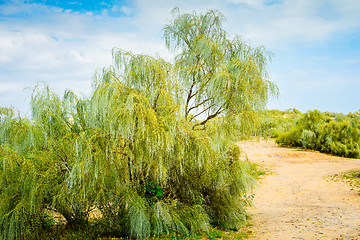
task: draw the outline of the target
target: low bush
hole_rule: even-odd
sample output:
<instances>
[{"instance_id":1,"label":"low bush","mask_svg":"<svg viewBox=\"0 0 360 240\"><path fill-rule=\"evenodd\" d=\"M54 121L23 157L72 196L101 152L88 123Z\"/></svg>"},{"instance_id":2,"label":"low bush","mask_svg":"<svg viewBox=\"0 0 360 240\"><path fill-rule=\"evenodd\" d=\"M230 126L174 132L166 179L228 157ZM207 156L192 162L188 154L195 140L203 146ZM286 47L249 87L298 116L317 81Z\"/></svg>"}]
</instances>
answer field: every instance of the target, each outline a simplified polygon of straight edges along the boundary
<instances>
[{"instance_id":1,"label":"low bush","mask_svg":"<svg viewBox=\"0 0 360 240\"><path fill-rule=\"evenodd\" d=\"M265 110L261 112L260 123L260 136L265 137L270 137L274 138L278 137L279 132L287 132L291 130L293 126L293 123L297 121L297 120L301 114L301 112L296 109L289 109L285 111L275 110Z\"/></svg>"},{"instance_id":2,"label":"low bush","mask_svg":"<svg viewBox=\"0 0 360 240\"><path fill-rule=\"evenodd\" d=\"M349 115L326 113L322 113L316 110L314 111L310 111L302 115L300 119L293 124L293 127L290 131L278 133L276 140L277 143L284 146L294 146L317 150L323 152L343 157L358 158L360 157L360 118L359 113L349 114Z\"/></svg>"}]
</instances>

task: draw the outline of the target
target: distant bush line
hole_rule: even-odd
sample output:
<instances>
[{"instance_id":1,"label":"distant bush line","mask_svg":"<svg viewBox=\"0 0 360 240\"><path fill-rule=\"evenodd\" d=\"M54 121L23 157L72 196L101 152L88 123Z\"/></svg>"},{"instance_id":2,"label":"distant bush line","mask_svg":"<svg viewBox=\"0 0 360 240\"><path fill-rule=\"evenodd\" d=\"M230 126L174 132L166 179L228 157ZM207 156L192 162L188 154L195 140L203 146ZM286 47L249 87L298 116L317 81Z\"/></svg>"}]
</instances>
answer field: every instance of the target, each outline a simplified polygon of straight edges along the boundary
<instances>
[{"instance_id":1,"label":"distant bush line","mask_svg":"<svg viewBox=\"0 0 360 240\"><path fill-rule=\"evenodd\" d=\"M321 112L317 110L309 111L305 113L301 113L295 109L291 109L287 111L279 111L275 110L264 112L262 124L262 135L274 137L276 142L282 146L290 146L306 148L338 156L352 158L360 158L360 112L345 114L339 113Z\"/></svg>"}]
</instances>

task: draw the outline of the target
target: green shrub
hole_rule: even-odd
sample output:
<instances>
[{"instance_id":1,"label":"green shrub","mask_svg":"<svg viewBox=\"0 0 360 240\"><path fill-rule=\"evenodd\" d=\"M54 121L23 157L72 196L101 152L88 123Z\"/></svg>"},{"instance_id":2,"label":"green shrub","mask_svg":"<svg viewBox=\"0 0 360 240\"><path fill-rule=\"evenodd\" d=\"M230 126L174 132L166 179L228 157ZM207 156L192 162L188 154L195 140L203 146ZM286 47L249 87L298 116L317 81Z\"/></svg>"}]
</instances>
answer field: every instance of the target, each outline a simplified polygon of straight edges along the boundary
<instances>
[{"instance_id":1,"label":"green shrub","mask_svg":"<svg viewBox=\"0 0 360 240\"><path fill-rule=\"evenodd\" d=\"M285 111L273 110L266 110L261 112L260 135L263 137L270 137L274 138L278 137L279 133L284 132L288 132L292 130L294 124L297 120L301 114L301 112L296 109L290 109Z\"/></svg>"},{"instance_id":2,"label":"green shrub","mask_svg":"<svg viewBox=\"0 0 360 240\"><path fill-rule=\"evenodd\" d=\"M278 136L275 140L275 142L282 146L300 146L301 142L301 133L302 133L299 129L293 128L291 131L287 132L280 132L279 131Z\"/></svg>"},{"instance_id":3,"label":"green shrub","mask_svg":"<svg viewBox=\"0 0 360 240\"><path fill-rule=\"evenodd\" d=\"M315 133L309 130L303 130L301 135L300 138L300 142L302 147L310 149L314 149L315 148L316 140L317 137Z\"/></svg>"},{"instance_id":4,"label":"green shrub","mask_svg":"<svg viewBox=\"0 0 360 240\"><path fill-rule=\"evenodd\" d=\"M359 147L360 143L360 125L359 123L360 119L357 113L348 115L328 113L321 113L316 110L314 111L310 111L301 116L299 120L295 122L292 130L287 132L279 133L276 142L281 145L286 146L295 146L317 150L339 156L355 158L360 158L360 151Z\"/></svg>"}]
</instances>

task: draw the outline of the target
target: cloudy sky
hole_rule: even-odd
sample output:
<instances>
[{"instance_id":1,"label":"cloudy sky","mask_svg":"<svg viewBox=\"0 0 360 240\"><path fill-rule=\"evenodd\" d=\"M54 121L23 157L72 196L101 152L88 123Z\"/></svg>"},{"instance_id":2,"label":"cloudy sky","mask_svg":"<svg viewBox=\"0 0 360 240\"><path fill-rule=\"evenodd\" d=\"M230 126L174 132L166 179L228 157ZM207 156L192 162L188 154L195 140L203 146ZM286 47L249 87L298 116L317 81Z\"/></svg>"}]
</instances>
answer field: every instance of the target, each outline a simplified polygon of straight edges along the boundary
<instances>
[{"instance_id":1,"label":"cloudy sky","mask_svg":"<svg viewBox=\"0 0 360 240\"><path fill-rule=\"evenodd\" d=\"M280 90L280 98L270 102L267 108L284 110L290 108L296 108L302 111L313 109L344 113L360 111L360 0L197 0L105 0L101 1L89 0L38 0L0 0L0 106L12 106L24 113L28 113L31 88L40 82L45 82L60 93L68 88L86 96L91 90L91 79L95 70L111 65L111 48L117 47L134 52L161 56L168 59L172 57L165 48L162 36L162 28L170 19L170 12L176 5L183 12L194 11L200 12L209 9L219 9L226 17L225 28L232 36L240 35L254 46L263 45L274 54L270 68L271 80L277 84Z\"/></svg>"}]
</instances>

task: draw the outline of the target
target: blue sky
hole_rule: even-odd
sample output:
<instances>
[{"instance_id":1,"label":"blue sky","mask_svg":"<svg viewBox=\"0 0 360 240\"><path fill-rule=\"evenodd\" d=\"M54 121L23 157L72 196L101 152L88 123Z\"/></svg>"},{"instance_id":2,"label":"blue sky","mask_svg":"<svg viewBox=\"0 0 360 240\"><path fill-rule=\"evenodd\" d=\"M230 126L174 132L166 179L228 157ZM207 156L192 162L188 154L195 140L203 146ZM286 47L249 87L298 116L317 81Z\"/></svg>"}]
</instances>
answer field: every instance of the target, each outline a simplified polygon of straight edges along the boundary
<instances>
[{"instance_id":1,"label":"blue sky","mask_svg":"<svg viewBox=\"0 0 360 240\"><path fill-rule=\"evenodd\" d=\"M263 45L274 54L273 61L270 66L270 79L277 84L280 90L280 97L271 101L267 108L284 110L290 108L296 108L304 112L310 109L346 113L360 110L360 1L356 0L220 0L139 0L131 1L105 0L101 1L87 0L44 0L40 1L0 0L0 106L12 106L24 113L28 113L31 90L38 82L46 82L59 93L69 88L80 94L88 95L91 90L91 80L95 70L111 65L111 48L117 47L137 53L143 53L151 55L159 55L169 60L173 57L165 48L162 36L162 29L170 17L170 11L177 5L182 12L194 11L200 12L209 9L219 9L227 19L223 27L232 35L240 35L254 46Z\"/></svg>"}]
</instances>

